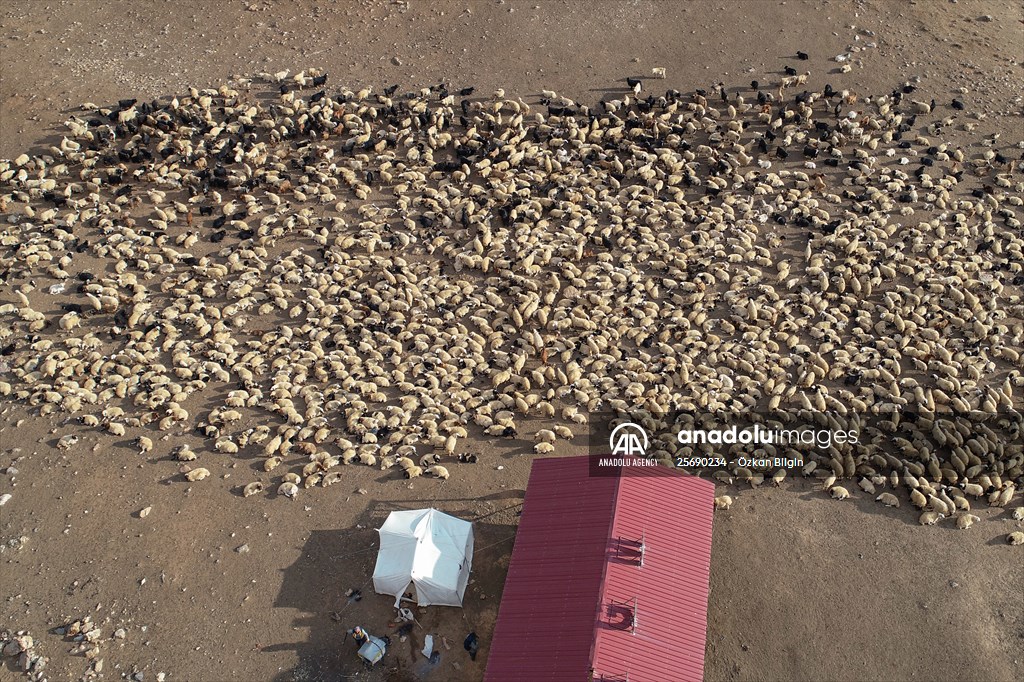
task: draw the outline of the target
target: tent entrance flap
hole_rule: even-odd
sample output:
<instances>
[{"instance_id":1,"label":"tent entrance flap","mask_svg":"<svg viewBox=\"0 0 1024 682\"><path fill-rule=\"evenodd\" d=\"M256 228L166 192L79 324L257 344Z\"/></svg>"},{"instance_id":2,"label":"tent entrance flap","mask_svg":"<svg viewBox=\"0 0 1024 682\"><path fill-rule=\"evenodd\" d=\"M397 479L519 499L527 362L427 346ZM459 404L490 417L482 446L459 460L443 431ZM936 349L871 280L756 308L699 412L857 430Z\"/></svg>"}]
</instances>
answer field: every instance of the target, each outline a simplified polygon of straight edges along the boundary
<instances>
[{"instance_id":1,"label":"tent entrance flap","mask_svg":"<svg viewBox=\"0 0 1024 682\"><path fill-rule=\"evenodd\" d=\"M375 592L396 596L396 606L411 584L415 587L418 605L433 605L461 606L471 567L473 551L473 532L471 523L432 509L392 512L379 530L380 546L373 576Z\"/></svg>"}]
</instances>

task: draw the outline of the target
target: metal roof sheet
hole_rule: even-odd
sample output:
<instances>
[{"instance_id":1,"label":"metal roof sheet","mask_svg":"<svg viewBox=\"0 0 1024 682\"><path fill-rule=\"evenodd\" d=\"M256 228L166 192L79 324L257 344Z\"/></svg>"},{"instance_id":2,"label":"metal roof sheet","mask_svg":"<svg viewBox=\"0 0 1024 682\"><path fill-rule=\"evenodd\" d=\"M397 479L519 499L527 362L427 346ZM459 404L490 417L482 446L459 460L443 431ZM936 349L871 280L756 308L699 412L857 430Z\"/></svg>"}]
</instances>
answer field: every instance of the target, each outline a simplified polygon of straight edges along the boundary
<instances>
[{"instance_id":1,"label":"metal roof sheet","mask_svg":"<svg viewBox=\"0 0 1024 682\"><path fill-rule=\"evenodd\" d=\"M592 476L588 456L534 460L484 678L490 682L529 680L585 680L592 669L594 681L693 680L702 679L710 560L713 484L663 468L634 470L624 476Z\"/></svg>"},{"instance_id":2,"label":"metal roof sheet","mask_svg":"<svg viewBox=\"0 0 1024 682\"><path fill-rule=\"evenodd\" d=\"M535 460L533 465L499 610L499 615L490 649L485 680L492 682L585 679L593 641L595 614L598 608L605 553L618 479L613 477L588 477L586 457Z\"/></svg>"},{"instance_id":3,"label":"metal roof sheet","mask_svg":"<svg viewBox=\"0 0 1024 682\"><path fill-rule=\"evenodd\" d=\"M642 469L620 479L596 629L593 660L594 680L664 681L703 680L714 485L704 480Z\"/></svg>"}]
</instances>

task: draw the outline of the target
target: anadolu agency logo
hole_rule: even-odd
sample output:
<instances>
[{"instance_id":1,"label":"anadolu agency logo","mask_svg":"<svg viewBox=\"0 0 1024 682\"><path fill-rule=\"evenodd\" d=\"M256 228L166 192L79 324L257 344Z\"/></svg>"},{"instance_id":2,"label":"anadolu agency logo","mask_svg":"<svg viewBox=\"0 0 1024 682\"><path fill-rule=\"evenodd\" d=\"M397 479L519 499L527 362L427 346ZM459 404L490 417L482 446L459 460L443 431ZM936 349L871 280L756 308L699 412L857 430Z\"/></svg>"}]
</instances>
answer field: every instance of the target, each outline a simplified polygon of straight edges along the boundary
<instances>
[{"instance_id":1,"label":"anadolu agency logo","mask_svg":"<svg viewBox=\"0 0 1024 682\"><path fill-rule=\"evenodd\" d=\"M728 428L707 430L681 429L677 434L678 443L686 446L702 444L740 444L804 446L815 446L826 449L831 447L833 443L841 445L847 443L854 445L859 444L859 434L856 429L838 430L805 428L785 429L766 429L757 424L751 428L739 428L735 425Z\"/></svg>"},{"instance_id":2,"label":"anadolu agency logo","mask_svg":"<svg viewBox=\"0 0 1024 682\"><path fill-rule=\"evenodd\" d=\"M648 435L643 427L631 422L626 422L615 427L609 437L609 443L612 455L628 457L637 456L644 456L649 444Z\"/></svg>"}]
</instances>

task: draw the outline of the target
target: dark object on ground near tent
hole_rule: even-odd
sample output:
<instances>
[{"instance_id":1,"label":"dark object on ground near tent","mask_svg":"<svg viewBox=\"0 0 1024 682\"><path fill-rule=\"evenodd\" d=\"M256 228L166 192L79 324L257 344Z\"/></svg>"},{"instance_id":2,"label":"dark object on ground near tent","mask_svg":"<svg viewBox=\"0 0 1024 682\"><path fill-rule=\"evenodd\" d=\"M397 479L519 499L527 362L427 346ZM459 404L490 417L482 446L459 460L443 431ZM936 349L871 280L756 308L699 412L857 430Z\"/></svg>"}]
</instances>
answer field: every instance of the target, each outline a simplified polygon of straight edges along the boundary
<instances>
[{"instance_id":1,"label":"dark object on ground near tent","mask_svg":"<svg viewBox=\"0 0 1024 682\"><path fill-rule=\"evenodd\" d=\"M472 660L475 660L479 644L479 639L475 632L471 632L466 638L464 642L464 647L469 654Z\"/></svg>"}]
</instances>

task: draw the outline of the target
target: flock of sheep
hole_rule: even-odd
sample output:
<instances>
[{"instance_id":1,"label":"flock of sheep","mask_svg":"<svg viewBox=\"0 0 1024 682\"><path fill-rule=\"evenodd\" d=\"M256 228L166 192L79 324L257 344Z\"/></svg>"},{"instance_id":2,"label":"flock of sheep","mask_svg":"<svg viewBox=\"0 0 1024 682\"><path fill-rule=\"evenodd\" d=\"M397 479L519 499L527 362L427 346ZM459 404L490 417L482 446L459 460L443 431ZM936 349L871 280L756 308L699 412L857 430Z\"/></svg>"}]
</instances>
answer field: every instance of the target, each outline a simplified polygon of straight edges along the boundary
<instances>
[{"instance_id":1,"label":"flock of sheep","mask_svg":"<svg viewBox=\"0 0 1024 682\"><path fill-rule=\"evenodd\" d=\"M881 415L885 422L860 445L803 454L837 498L846 478L890 504L900 494L939 518L968 519L971 493L1008 506L1022 477L1020 393L1024 380L1024 251L1021 142L984 135L961 148L943 140L949 133L971 136L978 123L959 109L917 100L909 83L874 98L842 90L806 91L799 76L777 86L648 93L638 81L620 98L589 107L547 91L535 105L499 91L478 99L440 85L413 92L336 88L318 71L268 74L159 101L82 106L60 143L38 154L0 161L0 276L0 393L43 415L70 415L84 426L135 437L142 453L164 449L180 461L184 478L196 482L229 458L258 457L281 496L342 481L344 466L357 463L442 479L476 459L475 439L533 440L540 455L581 434L595 414L765 414L800 410L822 423L852 414ZM758 484L773 472L727 465L720 478ZM666 460L692 451L660 440L654 454ZM242 494L263 494L266 483L253 481ZM73 449L72 433L57 444Z\"/></svg>"}]
</instances>

